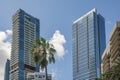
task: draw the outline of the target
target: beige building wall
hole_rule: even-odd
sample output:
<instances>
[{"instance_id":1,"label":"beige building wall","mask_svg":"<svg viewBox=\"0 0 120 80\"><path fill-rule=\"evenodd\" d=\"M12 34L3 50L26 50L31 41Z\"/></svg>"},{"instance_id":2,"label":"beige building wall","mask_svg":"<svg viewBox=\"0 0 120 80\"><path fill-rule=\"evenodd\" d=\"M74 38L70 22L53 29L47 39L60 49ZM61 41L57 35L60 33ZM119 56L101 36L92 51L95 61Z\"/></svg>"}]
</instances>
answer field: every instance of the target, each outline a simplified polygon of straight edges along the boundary
<instances>
[{"instance_id":1,"label":"beige building wall","mask_svg":"<svg viewBox=\"0 0 120 80\"><path fill-rule=\"evenodd\" d=\"M110 70L110 46L109 43L105 50L102 57L102 64L101 69L102 67L102 73L104 73Z\"/></svg>"},{"instance_id":2,"label":"beige building wall","mask_svg":"<svg viewBox=\"0 0 120 80\"><path fill-rule=\"evenodd\" d=\"M110 35L109 43L104 52L102 56L102 66L101 64L102 68L102 73L104 73L110 70L111 67L115 65L116 60L120 57L120 22L116 22L116 23Z\"/></svg>"}]
</instances>

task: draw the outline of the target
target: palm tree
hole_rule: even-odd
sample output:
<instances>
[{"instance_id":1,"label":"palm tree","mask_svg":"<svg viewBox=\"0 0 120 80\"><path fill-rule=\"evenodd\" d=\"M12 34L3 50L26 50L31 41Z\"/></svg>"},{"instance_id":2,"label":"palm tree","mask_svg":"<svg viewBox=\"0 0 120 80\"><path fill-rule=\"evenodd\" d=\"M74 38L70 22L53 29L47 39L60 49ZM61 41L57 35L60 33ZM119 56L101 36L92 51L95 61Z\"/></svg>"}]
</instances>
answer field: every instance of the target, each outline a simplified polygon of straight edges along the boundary
<instances>
[{"instance_id":1,"label":"palm tree","mask_svg":"<svg viewBox=\"0 0 120 80\"><path fill-rule=\"evenodd\" d=\"M47 41L43 38L39 38L41 39L36 39L34 48L32 49L32 53L33 59L36 64L40 64L41 70L43 71L45 67L46 79L47 80L48 80L47 75L47 67L48 63L55 63L55 59L54 55L56 52L56 50L55 50L53 45L48 41Z\"/></svg>"}]
</instances>

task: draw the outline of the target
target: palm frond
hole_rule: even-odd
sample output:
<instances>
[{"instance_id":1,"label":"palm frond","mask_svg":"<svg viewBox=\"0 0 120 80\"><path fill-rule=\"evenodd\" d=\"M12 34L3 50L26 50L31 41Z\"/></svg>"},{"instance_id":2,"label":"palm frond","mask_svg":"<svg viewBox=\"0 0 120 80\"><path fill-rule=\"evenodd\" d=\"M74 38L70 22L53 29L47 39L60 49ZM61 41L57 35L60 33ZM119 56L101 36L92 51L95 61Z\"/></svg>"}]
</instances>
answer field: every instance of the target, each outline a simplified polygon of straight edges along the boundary
<instances>
[{"instance_id":1,"label":"palm frond","mask_svg":"<svg viewBox=\"0 0 120 80\"><path fill-rule=\"evenodd\" d=\"M55 51L53 44L50 43L43 38L41 37L40 39L36 39L35 42L35 44L32 50L31 51L32 56L34 61L36 64L39 63L42 70L44 70L44 68L48 65L48 61L50 63L55 63L55 59L54 54L56 53L56 49ZM47 60L47 55L49 55L48 59Z\"/></svg>"},{"instance_id":2,"label":"palm frond","mask_svg":"<svg viewBox=\"0 0 120 80\"><path fill-rule=\"evenodd\" d=\"M40 59L39 53L36 52L34 55L32 55L35 63L39 63L39 59Z\"/></svg>"},{"instance_id":3,"label":"palm frond","mask_svg":"<svg viewBox=\"0 0 120 80\"><path fill-rule=\"evenodd\" d=\"M49 49L50 53L56 53L56 50L53 48L51 48Z\"/></svg>"}]
</instances>

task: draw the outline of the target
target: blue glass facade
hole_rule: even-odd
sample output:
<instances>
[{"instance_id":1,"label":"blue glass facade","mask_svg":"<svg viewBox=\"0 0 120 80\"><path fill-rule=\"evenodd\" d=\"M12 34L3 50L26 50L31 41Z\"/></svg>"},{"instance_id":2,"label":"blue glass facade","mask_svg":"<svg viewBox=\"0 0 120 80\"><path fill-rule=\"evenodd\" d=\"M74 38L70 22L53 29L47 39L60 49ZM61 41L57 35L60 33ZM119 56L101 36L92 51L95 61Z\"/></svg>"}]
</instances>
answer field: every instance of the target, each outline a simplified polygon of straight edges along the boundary
<instances>
[{"instance_id":1,"label":"blue glass facade","mask_svg":"<svg viewBox=\"0 0 120 80\"><path fill-rule=\"evenodd\" d=\"M12 18L13 22L13 29L12 44L11 60L10 69L10 80L25 80L25 79L27 72L33 72L37 71L38 73L39 69L39 66L36 66L32 58L31 54L31 50L33 46L35 38L39 38L39 33L40 35L39 28L39 19L35 18L24 11L20 9L20 10L17 11L15 15L14 14Z\"/></svg>"},{"instance_id":2,"label":"blue glass facade","mask_svg":"<svg viewBox=\"0 0 120 80\"><path fill-rule=\"evenodd\" d=\"M9 80L9 76L10 66L10 60L7 59L7 61L5 67L5 71L4 80Z\"/></svg>"},{"instance_id":3,"label":"blue glass facade","mask_svg":"<svg viewBox=\"0 0 120 80\"><path fill-rule=\"evenodd\" d=\"M19 65L18 68L19 66L18 72L19 76L18 74L19 78L17 79L20 80L18 79L24 80L24 74L25 76L24 71L24 13L25 15L24 11L20 10L19 15L20 15L19 20L19 24L20 22L19 27L19 45L20 43L19 50L19 54L18 52L19 58Z\"/></svg>"},{"instance_id":4,"label":"blue glass facade","mask_svg":"<svg viewBox=\"0 0 120 80\"><path fill-rule=\"evenodd\" d=\"M104 19L100 14L98 15L96 11L96 9L91 10L93 11L88 12L88 13L77 20L73 22L72 33L72 37L73 45L72 43L73 47L72 45L73 53L73 80L93 80L97 77L100 77L101 57L102 54L105 48L105 24Z\"/></svg>"}]
</instances>

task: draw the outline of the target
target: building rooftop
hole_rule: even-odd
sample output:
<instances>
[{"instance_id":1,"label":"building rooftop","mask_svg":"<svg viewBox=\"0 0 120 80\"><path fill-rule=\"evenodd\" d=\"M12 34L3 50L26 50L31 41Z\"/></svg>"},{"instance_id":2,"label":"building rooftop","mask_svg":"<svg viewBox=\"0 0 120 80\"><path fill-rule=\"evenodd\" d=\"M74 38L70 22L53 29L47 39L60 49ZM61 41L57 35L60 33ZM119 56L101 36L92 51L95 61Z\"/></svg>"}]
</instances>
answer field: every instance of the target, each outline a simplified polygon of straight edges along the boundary
<instances>
[{"instance_id":1,"label":"building rooftop","mask_svg":"<svg viewBox=\"0 0 120 80\"><path fill-rule=\"evenodd\" d=\"M73 22L73 24L77 23L77 22L87 16L91 13L93 12L97 12L96 8L93 8L93 9L84 15L79 18Z\"/></svg>"}]
</instances>

